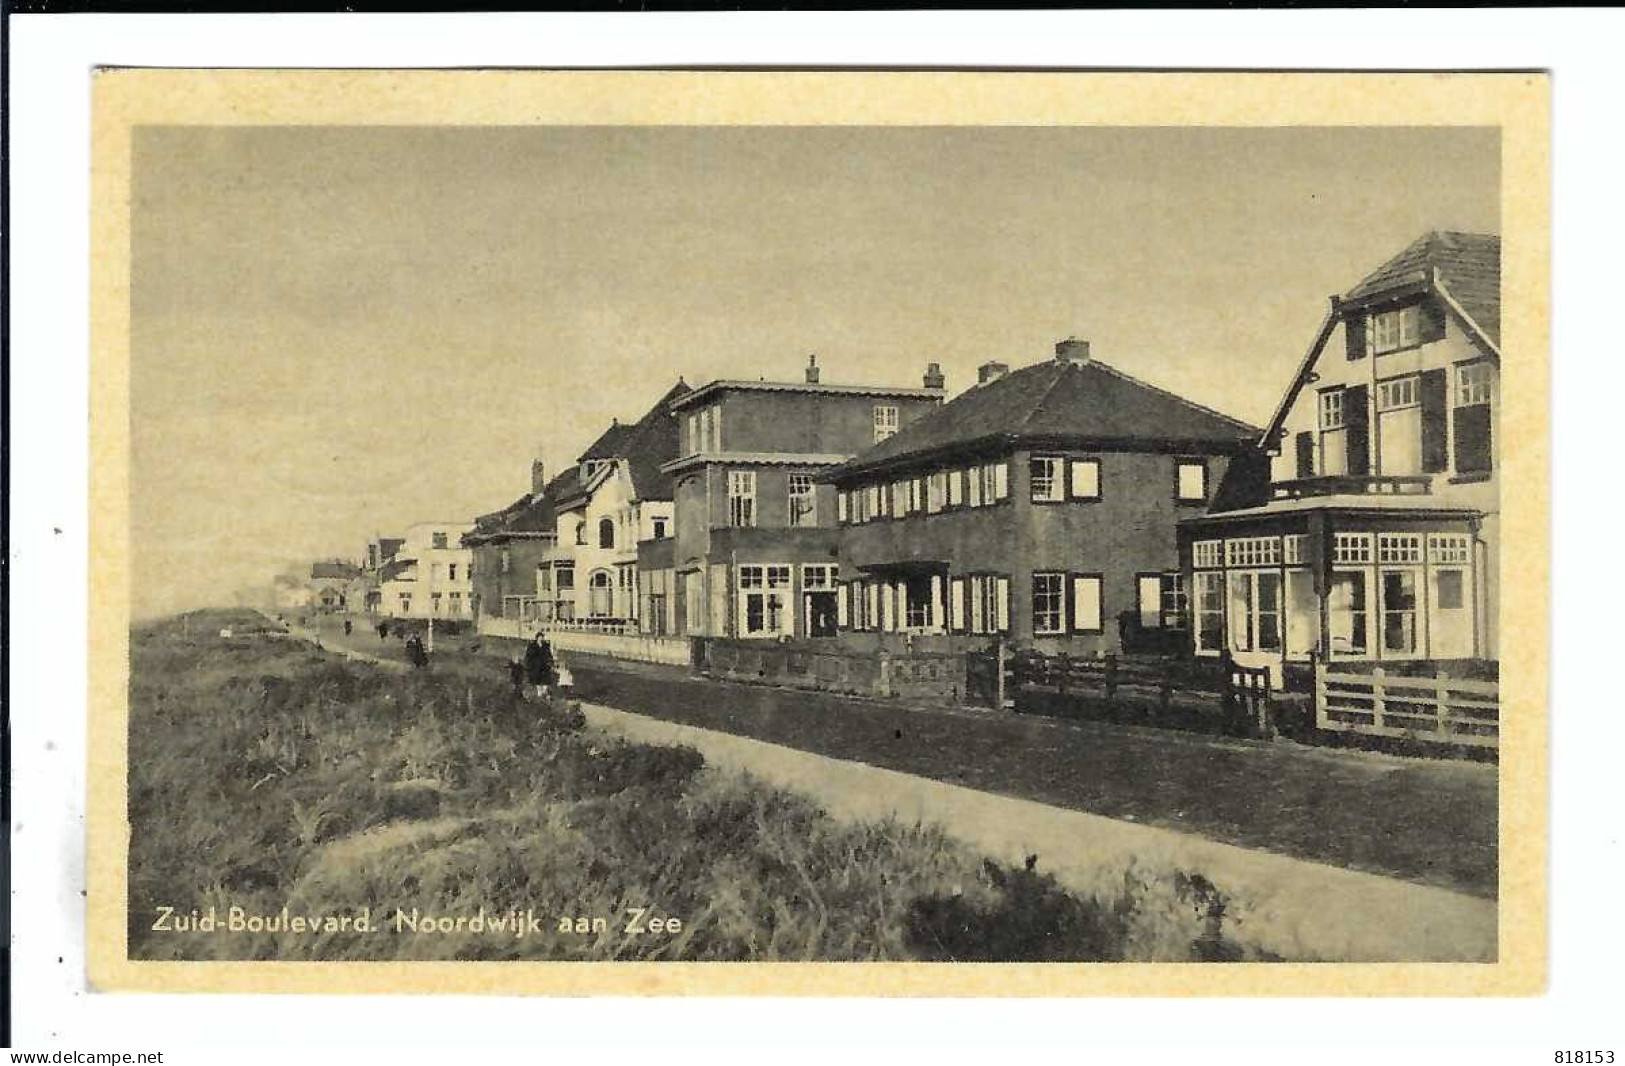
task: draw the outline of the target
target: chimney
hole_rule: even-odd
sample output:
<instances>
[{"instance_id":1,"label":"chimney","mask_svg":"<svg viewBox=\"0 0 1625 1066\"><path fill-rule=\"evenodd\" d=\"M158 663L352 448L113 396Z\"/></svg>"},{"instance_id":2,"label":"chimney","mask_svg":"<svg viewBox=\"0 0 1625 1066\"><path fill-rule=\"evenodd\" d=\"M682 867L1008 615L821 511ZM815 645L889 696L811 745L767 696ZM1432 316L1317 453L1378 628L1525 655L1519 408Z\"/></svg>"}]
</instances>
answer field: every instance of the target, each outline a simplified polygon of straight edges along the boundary
<instances>
[{"instance_id":1,"label":"chimney","mask_svg":"<svg viewBox=\"0 0 1625 1066\"><path fill-rule=\"evenodd\" d=\"M533 495L543 494L546 484L543 461L539 458L533 460L531 467L531 491Z\"/></svg>"},{"instance_id":2,"label":"chimney","mask_svg":"<svg viewBox=\"0 0 1625 1066\"><path fill-rule=\"evenodd\" d=\"M996 361L991 361L981 365L978 369L978 384L983 385L996 381L1009 372L1008 364Z\"/></svg>"},{"instance_id":3,"label":"chimney","mask_svg":"<svg viewBox=\"0 0 1625 1066\"><path fill-rule=\"evenodd\" d=\"M933 362L928 364L928 366L923 377L923 384L926 389L941 390L945 389L945 378L939 363Z\"/></svg>"},{"instance_id":4,"label":"chimney","mask_svg":"<svg viewBox=\"0 0 1625 1066\"><path fill-rule=\"evenodd\" d=\"M808 358L808 365L805 371L805 381L809 384L818 384L820 379L820 372L816 362L816 354L810 354Z\"/></svg>"},{"instance_id":5,"label":"chimney","mask_svg":"<svg viewBox=\"0 0 1625 1066\"><path fill-rule=\"evenodd\" d=\"M1090 360L1090 343L1086 340L1081 340L1075 337L1070 337L1055 344L1055 355L1058 362L1085 363Z\"/></svg>"}]
</instances>

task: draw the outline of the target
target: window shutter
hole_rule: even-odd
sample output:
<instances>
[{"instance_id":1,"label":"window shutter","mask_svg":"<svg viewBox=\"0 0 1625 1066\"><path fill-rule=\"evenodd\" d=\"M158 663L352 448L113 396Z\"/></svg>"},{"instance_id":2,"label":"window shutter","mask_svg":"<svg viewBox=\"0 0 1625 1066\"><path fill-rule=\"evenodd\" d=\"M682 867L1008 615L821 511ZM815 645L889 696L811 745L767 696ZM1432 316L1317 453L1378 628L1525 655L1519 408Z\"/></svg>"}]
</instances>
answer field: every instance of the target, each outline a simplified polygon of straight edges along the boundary
<instances>
[{"instance_id":1,"label":"window shutter","mask_svg":"<svg viewBox=\"0 0 1625 1066\"><path fill-rule=\"evenodd\" d=\"M1493 469L1492 448L1491 409L1489 404L1477 404L1458 408L1454 411L1456 473L1488 473Z\"/></svg>"},{"instance_id":2,"label":"window shutter","mask_svg":"<svg viewBox=\"0 0 1625 1066\"><path fill-rule=\"evenodd\" d=\"M1442 368L1424 371L1420 376L1421 470L1428 473L1445 471L1448 466L1447 442L1448 372Z\"/></svg>"},{"instance_id":3,"label":"window shutter","mask_svg":"<svg viewBox=\"0 0 1625 1066\"><path fill-rule=\"evenodd\" d=\"M1350 475L1362 476L1370 473L1370 446L1368 396L1369 388L1365 385L1347 387L1344 394L1344 411L1346 431L1347 459L1347 470Z\"/></svg>"},{"instance_id":4,"label":"window shutter","mask_svg":"<svg viewBox=\"0 0 1625 1066\"><path fill-rule=\"evenodd\" d=\"M966 628L966 621L965 580L961 578L954 578L950 584L950 616L949 627L951 632L964 632Z\"/></svg>"},{"instance_id":5,"label":"window shutter","mask_svg":"<svg viewBox=\"0 0 1625 1066\"><path fill-rule=\"evenodd\" d=\"M1315 442L1315 435L1313 431L1301 431L1295 435L1296 467L1296 477L1301 478L1309 478L1314 476Z\"/></svg>"},{"instance_id":6,"label":"window shutter","mask_svg":"<svg viewBox=\"0 0 1625 1066\"><path fill-rule=\"evenodd\" d=\"M1426 299L1418 307L1418 322L1419 342L1424 344L1443 340L1446 334L1445 311L1441 301L1436 299Z\"/></svg>"},{"instance_id":7,"label":"window shutter","mask_svg":"<svg viewBox=\"0 0 1625 1066\"><path fill-rule=\"evenodd\" d=\"M1161 596L1162 578L1158 575L1138 577L1139 620L1142 628L1159 628L1161 621Z\"/></svg>"},{"instance_id":8,"label":"window shutter","mask_svg":"<svg viewBox=\"0 0 1625 1066\"><path fill-rule=\"evenodd\" d=\"M847 583L840 586L837 596L837 627L843 630L847 629L850 614L849 603L851 592L851 584Z\"/></svg>"},{"instance_id":9,"label":"window shutter","mask_svg":"<svg viewBox=\"0 0 1625 1066\"><path fill-rule=\"evenodd\" d=\"M1098 631L1102 630L1101 578L1092 576L1073 576L1071 601L1074 631Z\"/></svg>"},{"instance_id":10,"label":"window shutter","mask_svg":"<svg viewBox=\"0 0 1625 1066\"><path fill-rule=\"evenodd\" d=\"M848 521L848 493L843 490L837 493L837 501L838 521L843 524Z\"/></svg>"},{"instance_id":11,"label":"window shutter","mask_svg":"<svg viewBox=\"0 0 1625 1066\"><path fill-rule=\"evenodd\" d=\"M1367 341L1368 317L1363 313L1345 315L1344 328L1346 344L1346 356L1348 360L1358 360L1366 355Z\"/></svg>"},{"instance_id":12,"label":"window shutter","mask_svg":"<svg viewBox=\"0 0 1625 1066\"><path fill-rule=\"evenodd\" d=\"M1008 479L1008 462L1001 461L994 465L994 500L1000 500L1007 499L1009 490Z\"/></svg>"},{"instance_id":13,"label":"window shutter","mask_svg":"<svg viewBox=\"0 0 1625 1066\"><path fill-rule=\"evenodd\" d=\"M866 607L867 607L865 629L878 629L879 613L879 586L873 582L865 582Z\"/></svg>"}]
</instances>

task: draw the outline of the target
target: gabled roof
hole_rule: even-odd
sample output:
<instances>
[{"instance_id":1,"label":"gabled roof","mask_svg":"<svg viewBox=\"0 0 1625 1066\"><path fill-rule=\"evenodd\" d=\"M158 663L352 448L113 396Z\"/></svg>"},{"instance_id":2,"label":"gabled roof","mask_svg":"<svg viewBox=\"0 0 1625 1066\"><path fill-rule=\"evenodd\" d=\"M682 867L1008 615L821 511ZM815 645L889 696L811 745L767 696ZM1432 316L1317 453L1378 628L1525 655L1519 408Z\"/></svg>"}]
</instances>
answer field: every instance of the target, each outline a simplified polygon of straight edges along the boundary
<instances>
[{"instance_id":1,"label":"gabled roof","mask_svg":"<svg viewBox=\"0 0 1625 1066\"><path fill-rule=\"evenodd\" d=\"M312 579L339 579L348 580L360 576L361 570L350 563L338 561L328 561L326 562L316 562L312 564L310 575Z\"/></svg>"},{"instance_id":2,"label":"gabled roof","mask_svg":"<svg viewBox=\"0 0 1625 1066\"><path fill-rule=\"evenodd\" d=\"M1500 236L1433 230L1413 242L1365 278L1341 298L1336 298L1274 413L1261 441L1266 447L1271 446L1346 307L1357 308L1389 292L1438 291L1455 314L1468 316L1468 334L1480 331L1479 342L1487 342L1489 353L1499 360L1500 332Z\"/></svg>"},{"instance_id":3,"label":"gabled roof","mask_svg":"<svg viewBox=\"0 0 1625 1066\"><path fill-rule=\"evenodd\" d=\"M1365 278L1345 295L1344 301L1357 303L1420 275L1425 277L1437 269L1438 278L1495 345L1500 345L1500 239L1499 235L1444 231L1431 231L1416 240Z\"/></svg>"},{"instance_id":4,"label":"gabled roof","mask_svg":"<svg viewBox=\"0 0 1625 1066\"><path fill-rule=\"evenodd\" d=\"M1139 380L1097 360L1067 362L1059 359L1031 365L969 390L942 407L909 424L892 437L836 469L834 479L877 468L905 465L916 459L987 443L1007 447L1025 442L1090 442L1122 448L1138 444L1194 450L1209 447L1229 452L1258 435L1259 429Z\"/></svg>"},{"instance_id":5,"label":"gabled roof","mask_svg":"<svg viewBox=\"0 0 1625 1066\"><path fill-rule=\"evenodd\" d=\"M475 518L475 528L461 539L465 545L505 540L515 535L532 536L549 534L555 532L557 513L556 502L574 488L579 474L579 468L572 466L548 482L540 493L527 493L503 509Z\"/></svg>"},{"instance_id":6,"label":"gabled roof","mask_svg":"<svg viewBox=\"0 0 1625 1066\"><path fill-rule=\"evenodd\" d=\"M693 390L680 378L636 423L614 424L580 457L580 461L619 459L627 462L636 497L641 500L672 500L672 478L660 468L677 457L679 422L671 407ZM581 486L566 498L573 500L589 491L590 486Z\"/></svg>"}]
</instances>

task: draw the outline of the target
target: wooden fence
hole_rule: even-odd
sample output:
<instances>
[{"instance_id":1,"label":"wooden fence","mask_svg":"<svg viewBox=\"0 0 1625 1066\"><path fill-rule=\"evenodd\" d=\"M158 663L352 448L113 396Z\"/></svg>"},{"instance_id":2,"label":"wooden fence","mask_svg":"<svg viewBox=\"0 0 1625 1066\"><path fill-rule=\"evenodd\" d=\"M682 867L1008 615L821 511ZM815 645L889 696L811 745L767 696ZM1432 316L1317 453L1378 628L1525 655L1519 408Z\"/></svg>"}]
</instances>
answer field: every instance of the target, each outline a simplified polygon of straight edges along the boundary
<instances>
[{"instance_id":1,"label":"wooden fence","mask_svg":"<svg viewBox=\"0 0 1625 1066\"><path fill-rule=\"evenodd\" d=\"M1444 677L1417 677L1389 675L1380 666L1367 673L1339 672L1317 663L1314 676L1316 724L1319 729L1478 747L1499 747L1499 711L1498 682Z\"/></svg>"},{"instance_id":2,"label":"wooden fence","mask_svg":"<svg viewBox=\"0 0 1625 1066\"><path fill-rule=\"evenodd\" d=\"M1112 654L1096 657L1045 654L1029 650L1015 651L998 648L966 655L967 691L973 701L1023 710L1042 709L1042 705L1056 705L1060 713L1096 715L1106 710L1136 712L1153 724L1271 736L1276 732L1275 697L1267 667L1243 667L1228 659L1196 660L1185 658L1124 659Z\"/></svg>"}]
</instances>

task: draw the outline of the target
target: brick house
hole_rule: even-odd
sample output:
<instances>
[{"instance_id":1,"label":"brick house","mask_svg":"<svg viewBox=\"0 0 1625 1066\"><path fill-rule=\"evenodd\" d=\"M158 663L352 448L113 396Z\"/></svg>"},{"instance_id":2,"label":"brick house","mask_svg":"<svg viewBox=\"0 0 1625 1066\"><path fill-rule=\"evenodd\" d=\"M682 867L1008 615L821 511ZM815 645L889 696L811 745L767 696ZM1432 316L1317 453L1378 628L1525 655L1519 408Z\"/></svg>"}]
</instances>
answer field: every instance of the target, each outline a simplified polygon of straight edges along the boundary
<instances>
[{"instance_id":1,"label":"brick house","mask_svg":"<svg viewBox=\"0 0 1625 1066\"><path fill-rule=\"evenodd\" d=\"M476 518L473 530L462 537L462 545L471 550L473 613L479 617L537 620L543 617L537 587L537 572L544 564L556 541L556 518L553 499L576 475L573 467L550 485L546 480L541 459L532 462L530 491L499 511Z\"/></svg>"},{"instance_id":2,"label":"brick house","mask_svg":"<svg viewBox=\"0 0 1625 1066\"><path fill-rule=\"evenodd\" d=\"M668 538L673 526L672 480L662 467L677 454L679 425L671 407L691 390L681 379L634 424L613 423L580 457L571 477L549 491L556 517L556 539L535 574L545 620L597 620L608 625L634 622L639 615L638 572L639 542Z\"/></svg>"},{"instance_id":3,"label":"brick house","mask_svg":"<svg viewBox=\"0 0 1625 1066\"><path fill-rule=\"evenodd\" d=\"M919 388L822 383L815 359L810 359L802 382L716 380L684 395L670 405L681 423L680 452L661 469L674 480L674 534L669 540L643 544L639 554L645 632L754 638L834 637L837 625L837 528L835 487L819 480L824 473L937 409L943 398L943 377L934 363Z\"/></svg>"},{"instance_id":4,"label":"brick house","mask_svg":"<svg viewBox=\"0 0 1625 1066\"><path fill-rule=\"evenodd\" d=\"M976 387L827 475L838 493L840 567L845 581L841 625L854 645L873 645L873 634L906 633L938 648L981 645L998 635L1020 646L1077 654L1177 650L1189 642L1183 630L1184 585L1179 570L1176 530L1181 517L1201 514L1258 472L1257 429L1131 377L1091 357L1087 342L1071 339L1056 345L1055 358L1011 372L1003 362L983 364Z\"/></svg>"},{"instance_id":5,"label":"brick house","mask_svg":"<svg viewBox=\"0 0 1625 1066\"><path fill-rule=\"evenodd\" d=\"M1275 666L1308 660L1453 660L1497 658L1499 331L1500 240L1492 235L1432 231L1416 240L1343 295L1332 297L1325 318L1261 440L1271 457L1270 482L1246 505L1186 523L1181 528L1182 565L1191 588L1196 652L1204 656L1229 652L1240 662Z\"/></svg>"}]
</instances>

